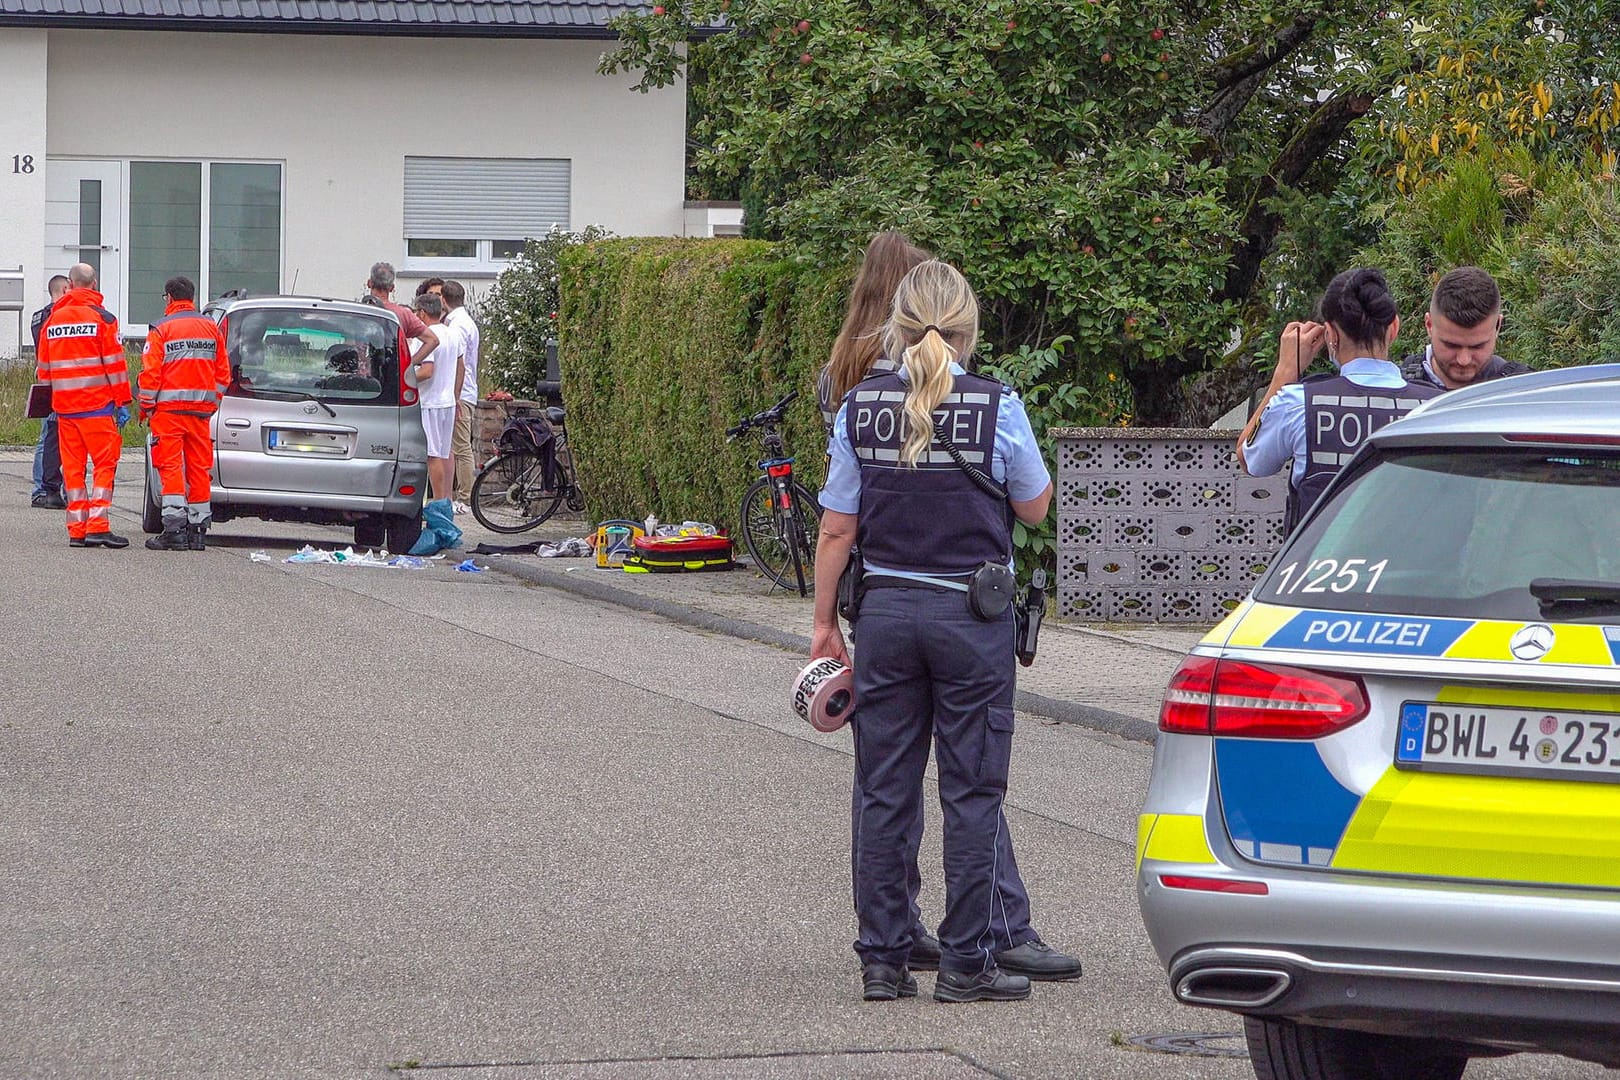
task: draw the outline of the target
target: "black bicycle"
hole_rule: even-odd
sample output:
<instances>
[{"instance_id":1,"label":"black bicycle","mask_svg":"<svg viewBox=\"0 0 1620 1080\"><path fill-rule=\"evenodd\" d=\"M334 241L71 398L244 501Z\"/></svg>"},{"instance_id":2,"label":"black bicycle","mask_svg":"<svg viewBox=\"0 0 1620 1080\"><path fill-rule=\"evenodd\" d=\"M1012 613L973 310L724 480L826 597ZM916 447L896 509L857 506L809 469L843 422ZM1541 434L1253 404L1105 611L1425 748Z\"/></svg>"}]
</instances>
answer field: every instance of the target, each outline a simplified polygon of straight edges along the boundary
<instances>
[{"instance_id":1,"label":"black bicycle","mask_svg":"<svg viewBox=\"0 0 1620 1080\"><path fill-rule=\"evenodd\" d=\"M470 504L475 520L497 533L518 533L535 528L551 517L565 501L571 511L583 511L586 502L577 482L572 454L567 435L564 408L556 405L545 408L543 417L525 416L509 418L497 442L500 453L482 466L472 486Z\"/></svg>"},{"instance_id":2,"label":"black bicycle","mask_svg":"<svg viewBox=\"0 0 1620 1080\"><path fill-rule=\"evenodd\" d=\"M768 409L745 419L726 431L728 442L751 430L760 430L766 456L757 463L764 474L749 486L741 503L741 524L744 543L756 567L776 585L786 588L796 587L803 597L814 584L814 561L821 509L815 495L794 480L793 469L794 458L787 455L780 430L787 407L799 394L795 391Z\"/></svg>"}]
</instances>

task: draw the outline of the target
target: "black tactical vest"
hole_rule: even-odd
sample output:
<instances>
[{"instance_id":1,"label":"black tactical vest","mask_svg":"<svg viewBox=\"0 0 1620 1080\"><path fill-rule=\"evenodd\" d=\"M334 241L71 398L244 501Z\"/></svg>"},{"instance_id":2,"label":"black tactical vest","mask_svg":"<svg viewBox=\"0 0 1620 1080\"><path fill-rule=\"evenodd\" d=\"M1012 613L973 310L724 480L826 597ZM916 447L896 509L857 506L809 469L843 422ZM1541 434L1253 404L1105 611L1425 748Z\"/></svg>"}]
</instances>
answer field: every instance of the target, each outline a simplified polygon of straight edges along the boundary
<instances>
[{"instance_id":1,"label":"black tactical vest","mask_svg":"<svg viewBox=\"0 0 1620 1080\"><path fill-rule=\"evenodd\" d=\"M1341 375L1317 375L1304 379L1307 466L1297 482L1290 487L1284 530L1291 531L1308 511L1343 465L1347 464L1369 435L1415 409L1420 402L1439 396L1444 391L1433 386L1408 381L1403 387L1369 387Z\"/></svg>"},{"instance_id":2,"label":"black tactical vest","mask_svg":"<svg viewBox=\"0 0 1620 1080\"><path fill-rule=\"evenodd\" d=\"M857 543L865 560L883 568L945 576L971 573L986 561L1005 562L1011 558L1011 507L979 489L937 441L931 441L913 468L902 463L900 457L908 429L903 406L907 384L895 374L878 374L861 381L848 395L846 423L849 440L859 463L861 486ZM965 374L956 376L953 389L934 413L965 460L990 474L1002 386L995 380Z\"/></svg>"}]
</instances>

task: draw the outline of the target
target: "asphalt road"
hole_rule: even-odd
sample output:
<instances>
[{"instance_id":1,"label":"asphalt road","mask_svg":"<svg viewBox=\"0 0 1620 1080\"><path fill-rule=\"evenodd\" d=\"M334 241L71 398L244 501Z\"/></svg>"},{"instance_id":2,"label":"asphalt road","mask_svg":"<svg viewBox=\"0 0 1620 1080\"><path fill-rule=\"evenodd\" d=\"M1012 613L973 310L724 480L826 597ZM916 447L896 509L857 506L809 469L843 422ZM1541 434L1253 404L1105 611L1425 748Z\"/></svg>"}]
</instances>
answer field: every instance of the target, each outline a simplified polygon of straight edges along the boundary
<instances>
[{"instance_id":1,"label":"asphalt road","mask_svg":"<svg viewBox=\"0 0 1620 1080\"><path fill-rule=\"evenodd\" d=\"M1020 716L1008 813L1042 934L1085 958L1084 980L1040 987L1028 1003L943 1006L928 997L885 1005L860 1002L848 878L849 737L818 735L788 715L785 689L803 658L489 574L254 563L250 552L340 534L246 522L219 527L207 554L145 552L133 513L139 484L123 483L114 523L137 543L125 552L68 549L59 514L23 509L0 518L0 539L10 559L0 606L5 694L0 747L0 1077L384 1077L552 1078L921 1077L1241 1078L1253 1075L1244 1059L1155 1054L1128 1043L1139 1034L1237 1031L1232 1017L1174 1006L1136 915L1130 876L1135 817L1151 759L1147 745ZM1545 1059L1474 1063L1469 1077L1584 1077L1599 1071ZM938 807L924 840L925 912L940 913ZM0 501L25 507L27 462L0 460Z\"/></svg>"}]
</instances>

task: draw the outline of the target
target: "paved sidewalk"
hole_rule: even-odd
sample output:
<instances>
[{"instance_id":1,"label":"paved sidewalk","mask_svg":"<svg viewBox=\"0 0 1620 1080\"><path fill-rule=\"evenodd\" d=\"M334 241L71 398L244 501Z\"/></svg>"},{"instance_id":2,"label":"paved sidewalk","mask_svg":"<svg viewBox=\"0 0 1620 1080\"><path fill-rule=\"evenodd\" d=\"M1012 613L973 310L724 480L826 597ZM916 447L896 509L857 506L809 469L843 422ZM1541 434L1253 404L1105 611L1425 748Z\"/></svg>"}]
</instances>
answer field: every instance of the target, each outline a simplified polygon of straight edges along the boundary
<instances>
[{"instance_id":1,"label":"paved sidewalk","mask_svg":"<svg viewBox=\"0 0 1620 1080\"><path fill-rule=\"evenodd\" d=\"M1144 742L1153 740L1163 690L1184 653L1207 632L1207 627L1144 627L1084 625L1047 620L1043 625L1037 659L1030 668L1019 668L1017 708L1037 715L1087 726ZM792 651L809 651L813 600L776 587L747 564L734 571L684 574L628 574L615 570L600 570L588 559L507 555L476 557L494 568L538 584L657 614L682 623L773 644ZM475 526L468 531L467 547L483 542L497 544L560 537L584 531L583 521L548 522L542 530L514 537L491 537Z\"/></svg>"}]
</instances>

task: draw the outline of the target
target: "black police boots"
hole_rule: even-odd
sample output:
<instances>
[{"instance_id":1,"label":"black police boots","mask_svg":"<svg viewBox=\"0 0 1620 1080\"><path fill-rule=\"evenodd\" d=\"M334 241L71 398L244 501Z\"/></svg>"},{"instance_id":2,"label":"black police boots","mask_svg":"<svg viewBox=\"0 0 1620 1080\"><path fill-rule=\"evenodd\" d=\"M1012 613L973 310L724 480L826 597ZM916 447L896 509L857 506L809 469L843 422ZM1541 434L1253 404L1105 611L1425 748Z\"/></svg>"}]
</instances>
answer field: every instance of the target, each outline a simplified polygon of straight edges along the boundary
<instances>
[{"instance_id":1,"label":"black police boots","mask_svg":"<svg viewBox=\"0 0 1620 1080\"><path fill-rule=\"evenodd\" d=\"M206 550L205 536L208 529L208 522L192 523L187 524L186 541L187 550L199 551Z\"/></svg>"},{"instance_id":2,"label":"black police boots","mask_svg":"<svg viewBox=\"0 0 1620 1080\"><path fill-rule=\"evenodd\" d=\"M123 548L129 546L129 540L125 537L109 532L89 533L82 539L70 538L69 542L70 546L79 547L92 547Z\"/></svg>"},{"instance_id":3,"label":"black police boots","mask_svg":"<svg viewBox=\"0 0 1620 1080\"><path fill-rule=\"evenodd\" d=\"M988 971L975 974L941 971L937 977L934 995L936 1002L961 1003L979 1001L1003 1001L1022 1000L1029 997L1031 992L1031 982L1026 976L1009 974L993 967Z\"/></svg>"},{"instance_id":4,"label":"black police boots","mask_svg":"<svg viewBox=\"0 0 1620 1080\"><path fill-rule=\"evenodd\" d=\"M152 550L169 550L173 551L186 550L188 546L188 538L185 526L170 526L166 525L161 533L150 537L145 542L145 547Z\"/></svg>"},{"instance_id":5,"label":"black police boots","mask_svg":"<svg viewBox=\"0 0 1620 1080\"><path fill-rule=\"evenodd\" d=\"M887 1001L903 998L915 997L918 992L917 983L905 967L898 968L880 963L871 963L863 966L863 999L869 1001Z\"/></svg>"},{"instance_id":6,"label":"black police boots","mask_svg":"<svg viewBox=\"0 0 1620 1080\"><path fill-rule=\"evenodd\" d=\"M1034 981L1064 981L1081 977L1082 965L1079 959L1056 950L1037 938L1016 947L996 953L995 958L997 965L1006 972L1025 976Z\"/></svg>"}]
</instances>

